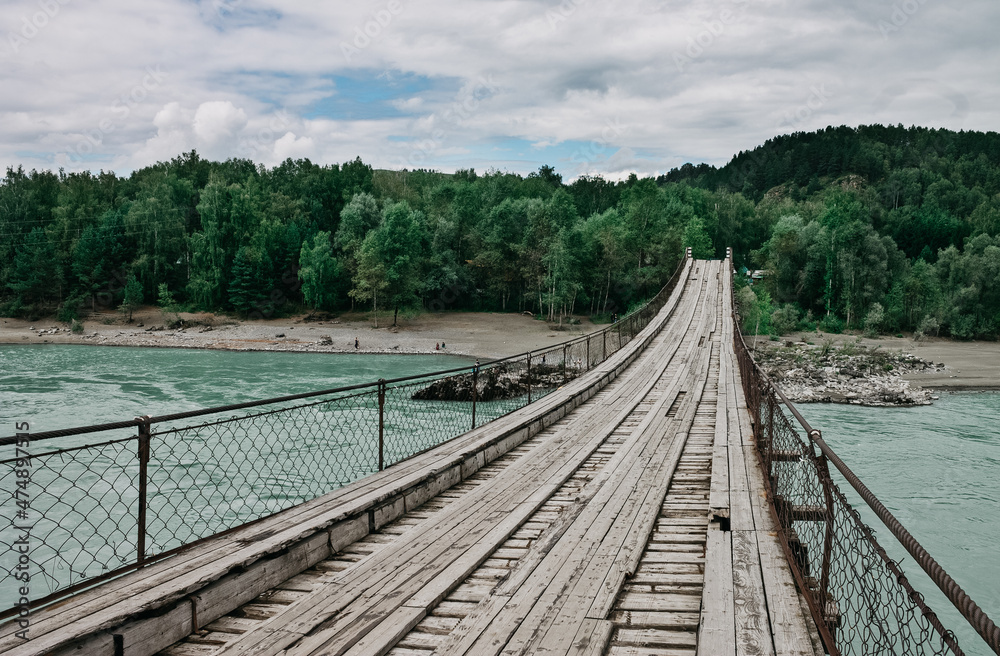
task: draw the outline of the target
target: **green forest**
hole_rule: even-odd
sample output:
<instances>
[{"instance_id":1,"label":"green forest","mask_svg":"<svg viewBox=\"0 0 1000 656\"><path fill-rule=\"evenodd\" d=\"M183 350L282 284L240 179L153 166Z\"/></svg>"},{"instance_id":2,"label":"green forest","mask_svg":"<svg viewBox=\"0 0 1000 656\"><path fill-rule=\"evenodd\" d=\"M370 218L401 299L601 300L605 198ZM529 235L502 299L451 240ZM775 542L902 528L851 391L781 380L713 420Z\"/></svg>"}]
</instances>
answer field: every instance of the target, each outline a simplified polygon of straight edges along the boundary
<instances>
[{"instance_id":1,"label":"green forest","mask_svg":"<svg viewBox=\"0 0 1000 656\"><path fill-rule=\"evenodd\" d=\"M206 161L194 151L127 175L9 170L0 182L0 315L34 317L53 314L65 322L96 311L129 310L143 303L179 310L224 312L243 317L272 317L307 311L378 310L394 319L400 310L529 312L553 322L584 314L603 320L648 298L666 281L689 245L697 257L720 257L732 246L737 270L764 270L763 282L741 293L758 332L779 334L796 328L946 335L961 339L995 338L1000 330L1000 134L874 125L780 136L720 167L687 164L655 179L632 177L619 183L586 176L567 183L549 166L527 176L498 171L377 171L359 159L325 167L302 159L267 168L246 160Z\"/></svg>"}]
</instances>

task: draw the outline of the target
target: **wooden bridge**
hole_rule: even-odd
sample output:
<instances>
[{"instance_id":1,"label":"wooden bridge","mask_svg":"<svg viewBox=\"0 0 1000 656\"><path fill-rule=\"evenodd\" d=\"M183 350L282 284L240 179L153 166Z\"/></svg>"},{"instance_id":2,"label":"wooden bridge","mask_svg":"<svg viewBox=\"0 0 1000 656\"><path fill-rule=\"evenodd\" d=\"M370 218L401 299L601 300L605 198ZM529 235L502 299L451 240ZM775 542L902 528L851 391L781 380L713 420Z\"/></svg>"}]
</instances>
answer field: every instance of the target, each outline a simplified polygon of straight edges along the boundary
<instances>
[{"instance_id":1,"label":"wooden bridge","mask_svg":"<svg viewBox=\"0 0 1000 656\"><path fill-rule=\"evenodd\" d=\"M28 643L13 636L17 624L7 623L0 638L0 652L18 656L47 654L200 656L388 654L392 656L533 654L626 655L823 654L819 637L786 563L766 500L733 346L730 261L687 261L681 282L659 315L627 348L546 398L378 474L33 613Z\"/></svg>"}]
</instances>

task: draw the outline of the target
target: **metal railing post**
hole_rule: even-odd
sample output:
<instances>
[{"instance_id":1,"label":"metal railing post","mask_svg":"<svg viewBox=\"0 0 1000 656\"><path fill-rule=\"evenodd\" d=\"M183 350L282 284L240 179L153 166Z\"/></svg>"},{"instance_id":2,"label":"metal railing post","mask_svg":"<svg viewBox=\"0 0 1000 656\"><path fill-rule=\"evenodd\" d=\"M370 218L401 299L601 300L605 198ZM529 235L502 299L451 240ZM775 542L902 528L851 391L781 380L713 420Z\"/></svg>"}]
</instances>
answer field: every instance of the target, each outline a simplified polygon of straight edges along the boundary
<instances>
[{"instance_id":1,"label":"metal railing post","mask_svg":"<svg viewBox=\"0 0 1000 656\"><path fill-rule=\"evenodd\" d=\"M147 524L148 494L148 465L150 458L151 436L151 424L149 415L135 418L141 422L138 427L138 456L139 462L138 489L137 546L137 564L142 566L145 560Z\"/></svg>"},{"instance_id":2,"label":"metal railing post","mask_svg":"<svg viewBox=\"0 0 1000 656\"><path fill-rule=\"evenodd\" d=\"M591 337L589 334L587 337L586 353L587 361L586 371L590 370L592 365L591 360L590 347Z\"/></svg>"},{"instance_id":3,"label":"metal railing post","mask_svg":"<svg viewBox=\"0 0 1000 656\"><path fill-rule=\"evenodd\" d=\"M768 433L766 444L767 461L770 463L773 454L774 434L774 408L777 400L773 399L769 406ZM767 475L771 475L769 471Z\"/></svg>"},{"instance_id":4,"label":"metal railing post","mask_svg":"<svg viewBox=\"0 0 1000 656\"><path fill-rule=\"evenodd\" d=\"M607 329L602 330L602 362L606 361L607 357Z\"/></svg>"},{"instance_id":5,"label":"metal railing post","mask_svg":"<svg viewBox=\"0 0 1000 656\"><path fill-rule=\"evenodd\" d=\"M531 382L532 384L531 375L531 365L532 355L530 351L527 355L527 401L529 405L532 401L531 393L532 389Z\"/></svg>"},{"instance_id":6,"label":"metal railing post","mask_svg":"<svg viewBox=\"0 0 1000 656\"><path fill-rule=\"evenodd\" d=\"M378 398L379 420L378 458L378 471L384 471L384 428L385 424L384 417L386 382L384 378L378 380Z\"/></svg>"},{"instance_id":7,"label":"metal railing post","mask_svg":"<svg viewBox=\"0 0 1000 656\"><path fill-rule=\"evenodd\" d=\"M472 429L476 429L476 411L477 407L478 385L479 368L480 368L479 360L477 358L473 371L472 396Z\"/></svg>"},{"instance_id":8,"label":"metal railing post","mask_svg":"<svg viewBox=\"0 0 1000 656\"><path fill-rule=\"evenodd\" d=\"M564 346L562 356L562 380L563 386L565 386L567 382L567 348L568 347Z\"/></svg>"},{"instance_id":9,"label":"metal railing post","mask_svg":"<svg viewBox=\"0 0 1000 656\"><path fill-rule=\"evenodd\" d=\"M820 452L816 460L816 464L824 494L825 507L825 531L821 575L819 592L820 596L819 603L823 617L832 635L835 629L827 617L827 600L829 593L830 573L833 545L833 507L834 501L832 489L833 484L825 454ZM815 446L817 439L822 439L820 430L813 429L809 434Z\"/></svg>"}]
</instances>

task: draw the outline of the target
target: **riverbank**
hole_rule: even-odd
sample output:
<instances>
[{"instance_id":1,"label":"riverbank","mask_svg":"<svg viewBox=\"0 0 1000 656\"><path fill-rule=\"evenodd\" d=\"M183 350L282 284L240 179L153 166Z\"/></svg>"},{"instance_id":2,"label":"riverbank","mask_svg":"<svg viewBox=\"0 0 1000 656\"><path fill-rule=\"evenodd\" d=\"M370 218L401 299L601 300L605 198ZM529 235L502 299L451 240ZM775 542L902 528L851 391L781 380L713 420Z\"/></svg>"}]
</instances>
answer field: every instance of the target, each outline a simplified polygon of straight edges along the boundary
<instances>
[{"instance_id":1,"label":"riverbank","mask_svg":"<svg viewBox=\"0 0 1000 656\"><path fill-rule=\"evenodd\" d=\"M491 313L427 313L408 319L401 319L399 328L375 327L362 312L320 319L303 315L277 319L238 321L230 317L204 313L179 315L189 327L172 330L165 328L169 319L159 309L150 307L136 312L132 324L124 323L117 313L98 314L84 319L82 334L72 334L67 326L50 319L32 322L10 318L0 318L0 344L60 343L179 348L195 348L240 351L278 351L334 353L403 353L422 354L445 353L483 358L499 358L549 346L601 328L585 319L560 331L549 324L524 315ZM937 337L916 341L908 337L862 338L849 334L792 333L775 342L763 337L757 340L758 349L776 349L790 342L803 346L820 346L829 339L835 348L857 343L867 348L908 353L945 367L905 371L897 377L913 386L933 390L1000 390L1000 342L958 342ZM443 343L445 348L437 351L436 346ZM357 337L359 349L353 348Z\"/></svg>"},{"instance_id":2,"label":"riverbank","mask_svg":"<svg viewBox=\"0 0 1000 656\"><path fill-rule=\"evenodd\" d=\"M126 323L115 313L98 314L83 319L83 332L74 335L67 326L50 319L32 322L11 318L0 319L0 344L40 344L47 343L209 349L236 351L270 351L340 353L429 354L441 353L482 358L501 358L552 345L598 329L586 319L562 330L526 315L490 313L427 313L408 319L400 319L398 327L375 327L362 313L320 318L302 315L285 318L242 321L209 313L179 314L186 327L166 329L174 314L167 317L157 308L144 308L134 313L132 323Z\"/></svg>"},{"instance_id":3,"label":"riverbank","mask_svg":"<svg viewBox=\"0 0 1000 656\"><path fill-rule=\"evenodd\" d=\"M905 337L864 338L849 334L837 335L810 333L793 333L782 337L778 342L762 337L755 342L760 361L793 401L848 403L867 405L918 405L931 401L933 391L980 390L1000 390L1000 342L960 342L939 338L928 338L918 341ZM754 339L750 337L747 342L753 349Z\"/></svg>"}]
</instances>

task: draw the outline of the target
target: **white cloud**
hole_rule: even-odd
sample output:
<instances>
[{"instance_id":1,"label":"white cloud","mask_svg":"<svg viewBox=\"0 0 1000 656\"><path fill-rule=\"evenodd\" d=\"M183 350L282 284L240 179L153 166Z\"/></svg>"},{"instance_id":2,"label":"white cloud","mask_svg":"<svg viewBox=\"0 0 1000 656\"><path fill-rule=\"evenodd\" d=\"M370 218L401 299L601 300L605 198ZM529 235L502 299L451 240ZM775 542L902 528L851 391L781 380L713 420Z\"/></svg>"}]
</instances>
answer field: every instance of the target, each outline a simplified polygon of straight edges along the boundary
<instances>
[{"instance_id":1,"label":"white cloud","mask_svg":"<svg viewBox=\"0 0 1000 656\"><path fill-rule=\"evenodd\" d=\"M288 132L274 143L274 159L278 161L283 161L289 158L293 159L312 158L316 156L315 147L315 143L313 139L309 137L305 137L297 138L293 132Z\"/></svg>"},{"instance_id":2,"label":"white cloud","mask_svg":"<svg viewBox=\"0 0 1000 656\"><path fill-rule=\"evenodd\" d=\"M216 151L224 149L232 149L235 145L242 129L246 127L248 122L247 116L244 110L236 107L229 101L209 101L201 104L196 111L192 123L193 132L204 149L208 151Z\"/></svg>"},{"instance_id":3,"label":"white cloud","mask_svg":"<svg viewBox=\"0 0 1000 656\"><path fill-rule=\"evenodd\" d=\"M28 38L19 31L38 10L37 0L7 0L0 9L0 165L130 170L194 149L211 158L249 157L266 164L302 155L327 164L359 156L375 166L402 166L415 159L423 166L447 168L456 156L481 169L505 164L474 158L497 144L525 142L542 146L511 165L529 170L550 162L567 177L591 166L608 173L654 173L690 160L719 164L783 131L877 122L998 130L1000 48L989 27L1000 23L1000 5L992 0L969 0L960 6L926 3L901 19L890 1L833 3L810 0L726 0L710 5L669 0L623 0L613 3L525 0L401 0L364 3L311 3L270 0L173 0L68 2ZM565 154L596 140L603 144L601 154L582 163ZM340 47L368 29L368 39L348 63ZM605 137L609 120L629 128ZM813 89L826 89L821 103L813 98ZM678 52L689 59L678 67Z\"/></svg>"}]
</instances>

